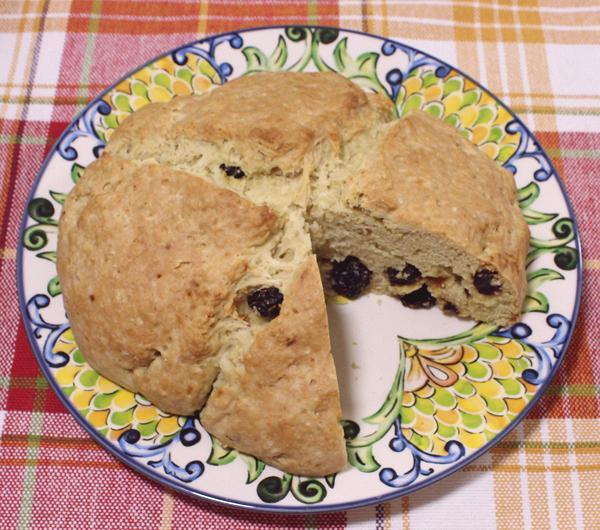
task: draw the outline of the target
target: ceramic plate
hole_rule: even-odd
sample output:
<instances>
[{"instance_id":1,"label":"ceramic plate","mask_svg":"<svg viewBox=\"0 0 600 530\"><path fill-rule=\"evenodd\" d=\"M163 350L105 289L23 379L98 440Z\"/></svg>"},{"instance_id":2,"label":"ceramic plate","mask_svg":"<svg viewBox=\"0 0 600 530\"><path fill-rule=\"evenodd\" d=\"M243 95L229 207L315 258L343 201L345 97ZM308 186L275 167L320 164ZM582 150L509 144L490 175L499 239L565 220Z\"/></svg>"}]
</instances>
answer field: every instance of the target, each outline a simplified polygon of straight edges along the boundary
<instances>
[{"instance_id":1,"label":"ceramic plate","mask_svg":"<svg viewBox=\"0 0 600 530\"><path fill-rule=\"evenodd\" d=\"M575 219L556 170L530 131L506 106L470 77L426 53L394 41L361 33L331 28L294 26L253 29L219 35L183 46L141 66L93 100L63 134L48 157L35 182L24 218L18 258L19 291L26 328L34 351L47 378L75 419L105 448L144 475L188 494L236 506L275 511L320 511L351 508L400 496L438 481L479 456L510 431L539 398L563 359L575 323L580 291L581 261ZM65 313L55 266L57 223L66 195L103 148L115 129L132 113L150 102L167 101L176 95L207 92L239 76L265 71L337 71L368 91L384 94L393 101L399 117L418 107L452 124L468 139L514 174L518 188L518 199L532 234L527 262L529 287L521 322L507 329L444 316L437 308L410 311L393 298L370 295L348 303L328 302L334 356L340 381L349 467L336 475L312 479L286 474L252 457L224 448L205 431L195 417L179 417L163 413L142 397L125 390L97 374L87 363L76 345Z\"/></svg>"}]
</instances>

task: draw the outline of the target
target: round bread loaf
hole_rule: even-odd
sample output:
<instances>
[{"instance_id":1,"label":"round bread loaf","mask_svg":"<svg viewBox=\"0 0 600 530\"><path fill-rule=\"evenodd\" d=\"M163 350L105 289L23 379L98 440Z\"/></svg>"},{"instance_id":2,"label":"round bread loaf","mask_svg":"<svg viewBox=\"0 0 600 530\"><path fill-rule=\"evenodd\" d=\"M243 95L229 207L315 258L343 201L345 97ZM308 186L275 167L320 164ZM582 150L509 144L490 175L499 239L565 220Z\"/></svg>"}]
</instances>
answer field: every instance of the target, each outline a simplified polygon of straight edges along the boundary
<instances>
[{"instance_id":1,"label":"round bread loaf","mask_svg":"<svg viewBox=\"0 0 600 530\"><path fill-rule=\"evenodd\" d=\"M79 346L90 364L117 383L142 394L165 411L185 415L201 410L203 426L226 445L254 455L286 471L307 476L339 472L346 460L337 383L330 349L323 286L351 298L372 291L398 296L407 305L425 308L437 302L455 314L506 326L518 318L526 287L525 271L528 231L517 204L513 177L444 123L419 112L394 121L390 101L368 93L335 73L267 73L240 78L202 96L178 97L167 103L147 105L127 119L110 139L103 155L88 167L65 203L59 229L58 266L66 308ZM322 284L316 257L321 261Z\"/></svg>"}]
</instances>

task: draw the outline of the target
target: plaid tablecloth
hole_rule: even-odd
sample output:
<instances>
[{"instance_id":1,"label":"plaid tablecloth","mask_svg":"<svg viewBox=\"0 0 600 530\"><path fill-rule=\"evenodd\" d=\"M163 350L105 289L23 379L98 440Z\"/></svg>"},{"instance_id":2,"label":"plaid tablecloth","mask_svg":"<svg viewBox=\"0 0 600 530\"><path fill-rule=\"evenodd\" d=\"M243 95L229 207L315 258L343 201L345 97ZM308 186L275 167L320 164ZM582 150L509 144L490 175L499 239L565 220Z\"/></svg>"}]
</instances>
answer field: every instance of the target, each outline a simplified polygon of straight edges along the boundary
<instances>
[{"instance_id":1,"label":"plaid tablecloth","mask_svg":"<svg viewBox=\"0 0 600 530\"><path fill-rule=\"evenodd\" d=\"M334 1L235 2L231 0L190 1L62 0L1 0L0 7L0 528L9 528L339 528L600 528L600 298L600 2L596 0L518 0ZM574 204L584 248L584 292L577 329L561 371L533 411L510 436L468 467L431 487L389 503L346 512L309 516L268 515L228 509L187 498L149 481L118 462L86 435L57 399L42 376L27 341L19 313L15 283L15 261L19 224L29 188L49 148L79 110L96 94L133 67L163 51L207 34L246 27L284 23L308 23L340 26L393 37L439 56L481 81L520 114L553 158Z\"/></svg>"}]
</instances>

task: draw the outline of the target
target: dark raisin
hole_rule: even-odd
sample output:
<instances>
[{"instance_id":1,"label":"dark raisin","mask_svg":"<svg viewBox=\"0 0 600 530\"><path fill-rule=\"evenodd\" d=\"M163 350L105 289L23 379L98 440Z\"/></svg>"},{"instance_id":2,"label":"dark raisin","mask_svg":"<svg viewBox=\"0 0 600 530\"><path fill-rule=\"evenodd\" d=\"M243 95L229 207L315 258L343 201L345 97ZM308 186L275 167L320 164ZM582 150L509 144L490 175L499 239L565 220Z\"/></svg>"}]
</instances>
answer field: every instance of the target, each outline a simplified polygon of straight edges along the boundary
<instances>
[{"instance_id":1,"label":"dark raisin","mask_svg":"<svg viewBox=\"0 0 600 530\"><path fill-rule=\"evenodd\" d=\"M446 312L454 314L458 314L458 309L455 304L454 304L450 302L445 302L443 306L443 310Z\"/></svg>"},{"instance_id":2,"label":"dark raisin","mask_svg":"<svg viewBox=\"0 0 600 530\"><path fill-rule=\"evenodd\" d=\"M224 171L227 176L232 177L236 179L240 179L246 176L244 171L238 166L228 166L223 163L218 167L223 171Z\"/></svg>"},{"instance_id":3,"label":"dark raisin","mask_svg":"<svg viewBox=\"0 0 600 530\"><path fill-rule=\"evenodd\" d=\"M481 294L488 295L492 295L500 291L502 286L502 283L496 271L484 268L480 268L474 276L474 284L476 288Z\"/></svg>"},{"instance_id":4,"label":"dark raisin","mask_svg":"<svg viewBox=\"0 0 600 530\"><path fill-rule=\"evenodd\" d=\"M406 264L402 271L399 270L392 267L389 267L386 271L391 285L407 285L414 284L421 276L420 270L416 267L410 264Z\"/></svg>"},{"instance_id":5,"label":"dark raisin","mask_svg":"<svg viewBox=\"0 0 600 530\"><path fill-rule=\"evenodd\" d=\"M405 295L399 297L402 304L410 308L429 308L435 305L436 301L435 297L432 296L425 284L422 287Z\"/></svg>"},{"instance_id":6,"label":"dark raisin","mask_svg":"<svg viewBox=\"0 0 600 530\"><path fill-rule=\"evenodd\" d=\"M261 316L270 320L276 318L280 312L280 307L284 298L282 293L275 287L264 287L251 292L247 297L248 305L259 313Z\"/></svg>"},{"instance_id":7,"label":"dark raisin","mask_svg":"<svg viewBox=\"0 0 600 530\"><path fill-rule=\"evenodd\" d=\"M347 256L343 261L339 262L334 260L332 261L331 282L332 287L337 293L350 298L356 298L369 284L371 279L372 273L356 256Z\"/></svg>"}]
</instances>

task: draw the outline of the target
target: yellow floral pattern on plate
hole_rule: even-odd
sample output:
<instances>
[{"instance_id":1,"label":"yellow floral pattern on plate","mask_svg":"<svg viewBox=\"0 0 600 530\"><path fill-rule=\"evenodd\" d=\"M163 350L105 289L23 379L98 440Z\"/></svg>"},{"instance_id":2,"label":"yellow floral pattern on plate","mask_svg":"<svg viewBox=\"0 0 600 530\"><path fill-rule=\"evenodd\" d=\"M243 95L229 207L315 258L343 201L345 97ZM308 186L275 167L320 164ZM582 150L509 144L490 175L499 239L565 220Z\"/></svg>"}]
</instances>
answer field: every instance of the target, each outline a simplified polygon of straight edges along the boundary
<instances>
[{"instance_id":1,"label":"yellow floral pattern on plate","mask_svg":"<svg viewBox=\"0 0 600 530\"><path fill-rule=\"evenodd\" d=\"M190 54L185 65L179 65L175 63L171 56L166 56L142 68L120 83L103 97L104 101L111 106L112 112L106 116L102 116L98 130L104 140L108 141L116 128L131 114L149 103L169 102L175 96L199 95L207 92L212 86L220 83L219 75L213 67L205 60Z\"/></svg>"},{"instance_id":2,"label":"yellow floral pattern on plate","mask_svg":"<svg viewBox=\"0 0 600 530\"><path fill-rule=\"evenodd\" d=\"M164 443L177 434L185 422L185 418L164 413L140 395L126 390L100 375L86 363L74 340L70 327L60 335L53 349L54 353L62 352L68 355L68 363L54 371L54 376L61 389L79 412L102 435L114 441L118 440L122 433L130 429L136 429L144 440L157 443Z\"/></svg>"},{"instance_id":3,"label":"yellow floral pattern on plate","mask_svg":"<svg viewBox=\"0 0 600 530\"><path fill-rule=\"evenodd\" d=\"M459 129L462 135L474 143L489 157L503 164L515 152L519 142L519 134L508 134L504 128L513 119L509 112L497 102L494 98L468 79L453 71L443 78L439 78L431 69L421 68L413 71L403 82L397 100L398 114L402 116L413 110L420 109L446 121Z\"/></svg>"},{"instance_id":4,"label":"yellow floral pattern on plate","mask_svg":"<svg viewBox=\"0 0 600 530\"><path fill-rule=\"evenodd\" d=\"M490 336L479 342L434 349L403 343L406 359L406 366L401 424L404 437L421 450L436 454L446 454L445 445L451 440L460 441L467 449L474 450L480 448L502 431L524 408L533 396L537 388L522 377L523 371L532 368L533 356L526 345L508 338Z\"/></svg>"}]
</instances>

